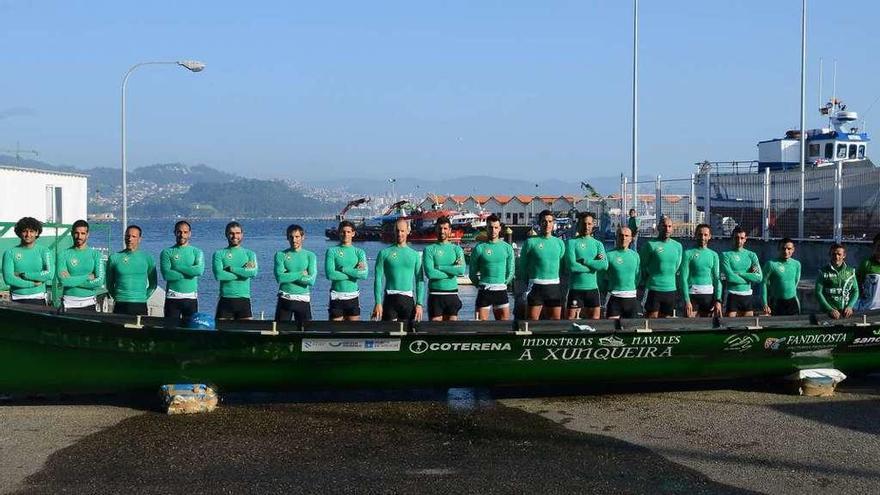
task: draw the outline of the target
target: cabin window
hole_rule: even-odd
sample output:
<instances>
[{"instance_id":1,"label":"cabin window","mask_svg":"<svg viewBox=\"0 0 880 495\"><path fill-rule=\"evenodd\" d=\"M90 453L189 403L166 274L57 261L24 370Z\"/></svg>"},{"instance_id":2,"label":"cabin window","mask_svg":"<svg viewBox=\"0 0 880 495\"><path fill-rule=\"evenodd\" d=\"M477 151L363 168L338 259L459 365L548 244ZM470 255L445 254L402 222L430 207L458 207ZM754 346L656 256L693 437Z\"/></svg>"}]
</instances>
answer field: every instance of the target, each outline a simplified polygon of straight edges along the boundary
<instances>
[{"instance_id":1,"label":"cabin window","mask_svg":"<svg viewBox=\"0 0 880 495\"><path fill-rule=\"evenodd\" d=\"M856 158L857 150L857 145L855 144L850 144L849 146L849 150L848 159L852 159Z\"/></svg>"},{"instance_id":2,"label":"cabin window","mask_svg":"<svg viewBox=\"0 0 880 495\"><path fill-rule=\"evenodd\" d=\"M836 157L839 159L845 159L847 155L847 148L846 144L838 144L837 146L837 150Z\"/></svg>"},{"instance_id":3,"label":"cabin window","mask_svg":"<svg viewBox=\"0 0 880 495\"><path fill-rule=\"evenodd\" d=\"M46 223L62 223L62 187L55 186L46 186Z\"/></svg>"},{"instance_id":4,"label":"cabin window","mask_svg":"<svg viewBox=\"0 0 880 495\"><path fill-rule=\"evenodd\" d=\"M820 145L818 144L810 144L808 150L808 156L813 157L818 157L820 153Z\"/></svg>"},{"instance_id":5,"label":"cabin window","mask_svg":"<svg viewBox=\"0 0 880 495\"><path fill-rule=\"evenodd\" d=\"M826 143L825 145L824 158L829 160L833 158L833 143Z\"/></svg>"},{"instance_id":6,"label":"cabin window","mask_svg":"<svg viewBox=\"0 0 880 495\"><path fill-rule=\"evenodd\" d=\"M858 151L857 156L859 159L864 159L865 157L865 145L859 145L858 147Z\"/></svg>"}]
</instances>

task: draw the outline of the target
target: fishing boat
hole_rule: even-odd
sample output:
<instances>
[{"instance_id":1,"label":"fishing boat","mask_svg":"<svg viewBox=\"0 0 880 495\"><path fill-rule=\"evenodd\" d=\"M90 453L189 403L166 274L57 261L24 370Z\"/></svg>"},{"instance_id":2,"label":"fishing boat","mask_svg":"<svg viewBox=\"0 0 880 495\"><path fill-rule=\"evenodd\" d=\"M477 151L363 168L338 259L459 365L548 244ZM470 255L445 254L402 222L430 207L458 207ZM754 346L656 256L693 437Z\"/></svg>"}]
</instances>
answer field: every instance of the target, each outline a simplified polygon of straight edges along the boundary
<instances>
[{"instance_id":1,"label":"fishing boat","mask_svg":"<svg viewBox=\"0 0 880 495\"><path fill-rule=\"evenodd\" d=\"M206 383L221 391L248 390L298 390L311 388L477 386L573 384L716 379L785 375L812 368L836 368L848 374L880 368L880 313L872 313L845 320L831 321L813 317L748 318L724 320L690 319L553 322L341 322L313 321L300 328L294 324L265 321L221 322L216 330L163 329L161 319L100 314L69 315L8 302L0 304L0 394L113 392L151 390L170 383Z\"/></svg>"},{"instance_id":2,"label":"fishing boat","mask_svg":"<svg viewBox=\"0 0 880 495\"><path fill-rule=\"evenodd\" d=\"M868 156L869 135L857 126L858 113L849 110L839 98L832 98L819 112L828 118L829 126L806 130L804 138L806 147L804 180L805 236L823 236L833 220L837 180L841 182L841 198L843 235L852 238L863 235L865 223L875 223L880 201L880 182L877 168ZM765 182L769 181L770 227L774 237L796 236L801 183L800 160L800 130L788 130L784 137L758 142L758 161L701 162L697 164L695 191L697 208L704 212L707 202L712 216L722 219L730 218L753 235L761 233L765 197Z\"/></svg>"}]
</instances>

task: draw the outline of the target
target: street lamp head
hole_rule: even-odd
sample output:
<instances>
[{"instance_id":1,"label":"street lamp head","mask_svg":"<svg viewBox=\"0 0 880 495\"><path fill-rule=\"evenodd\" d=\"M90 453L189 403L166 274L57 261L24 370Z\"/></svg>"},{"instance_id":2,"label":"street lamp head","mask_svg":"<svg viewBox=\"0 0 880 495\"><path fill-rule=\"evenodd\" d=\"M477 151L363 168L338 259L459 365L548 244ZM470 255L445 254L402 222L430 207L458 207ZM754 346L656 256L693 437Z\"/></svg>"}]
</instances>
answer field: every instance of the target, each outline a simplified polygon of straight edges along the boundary
<instances>
[{"instance_id":1,"label":"street lamp head","mask_svg":"<svg viewBox=\"0 0 880 495\"><path fill-rule=\"evenodd\" d=\"M200 72L205 69L205 64L199 61L193 60L184 60L176 62L181 66L184 67L193 72Z\"/></svg>"}]
</instances>

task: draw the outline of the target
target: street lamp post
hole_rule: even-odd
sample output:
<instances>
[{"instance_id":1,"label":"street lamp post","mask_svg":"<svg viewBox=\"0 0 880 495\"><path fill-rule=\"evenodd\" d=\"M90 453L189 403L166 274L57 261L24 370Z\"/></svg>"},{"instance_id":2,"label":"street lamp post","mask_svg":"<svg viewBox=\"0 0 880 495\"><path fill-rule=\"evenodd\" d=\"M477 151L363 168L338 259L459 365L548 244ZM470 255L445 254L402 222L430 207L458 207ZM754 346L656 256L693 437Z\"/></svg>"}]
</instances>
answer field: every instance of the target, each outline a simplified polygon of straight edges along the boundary
<instances>
[{"instance_id":1,"label":"street lamp post","mask_svg":"<svg viewBox=\"0 0 880 495\"><path fill-rule=\"evenodd\" d=\"M126 149L126 88L129 77L134 70L145 65L177 65L185 68L193 72L199 72L205 69L205 64L199 61L191 60L183 60L181 61L161 61L143 62L133 65L124 75L122 86L121 111L121 155L122 177L122 219L123 239L128 222L127 211L127 172Z\"/></svg>"}]
</instances>

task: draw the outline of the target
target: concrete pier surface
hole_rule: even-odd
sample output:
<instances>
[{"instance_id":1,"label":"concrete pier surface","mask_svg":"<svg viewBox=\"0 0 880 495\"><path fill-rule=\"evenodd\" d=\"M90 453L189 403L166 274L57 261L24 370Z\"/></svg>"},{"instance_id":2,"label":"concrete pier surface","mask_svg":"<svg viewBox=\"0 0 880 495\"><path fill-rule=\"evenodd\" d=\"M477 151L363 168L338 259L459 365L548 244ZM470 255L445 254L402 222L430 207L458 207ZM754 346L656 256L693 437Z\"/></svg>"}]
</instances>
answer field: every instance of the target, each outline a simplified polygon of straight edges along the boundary
<instances>
[{"instance_id":1,"label":"concrete pier surface","mask_svg":"<svg viewBox=\"0 0 880 495\"><path fill-rule=\"evenodd\" d=\"M213 414L168 417L137 404L83 405L83 401L34 403L0 402L0 424L4 425L0 447L0 493L279 493L320 491L334 493L433 493L444 491L463 493L751 493L872 493L880 480L877 412L880 376L845 382L837 395L829 399L795 397L756 383L709 385L709 389L648 389L575 396L564 390L523 392L497 391L462 389L416 393L334 393L293 396L255 395L230 399Z\"/></svg>"}]
</instances>

